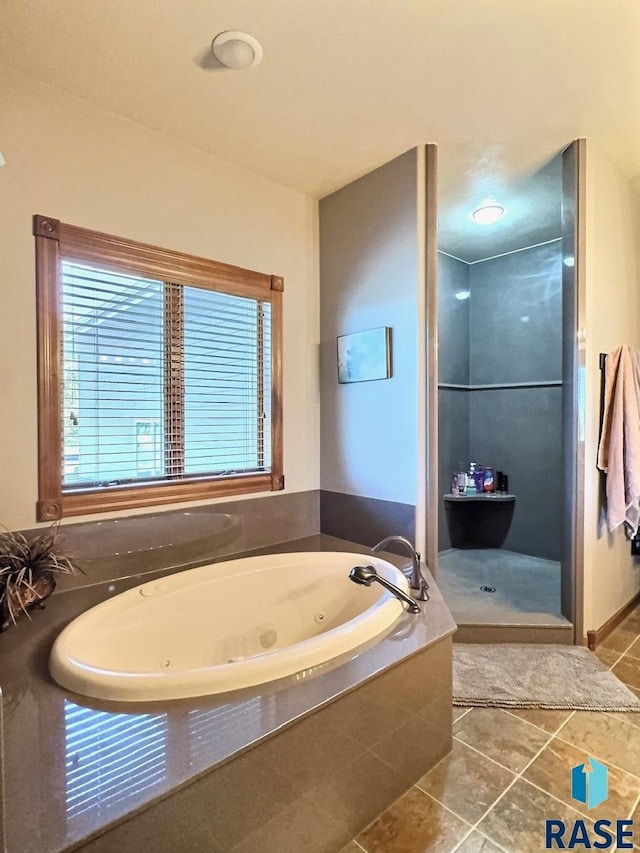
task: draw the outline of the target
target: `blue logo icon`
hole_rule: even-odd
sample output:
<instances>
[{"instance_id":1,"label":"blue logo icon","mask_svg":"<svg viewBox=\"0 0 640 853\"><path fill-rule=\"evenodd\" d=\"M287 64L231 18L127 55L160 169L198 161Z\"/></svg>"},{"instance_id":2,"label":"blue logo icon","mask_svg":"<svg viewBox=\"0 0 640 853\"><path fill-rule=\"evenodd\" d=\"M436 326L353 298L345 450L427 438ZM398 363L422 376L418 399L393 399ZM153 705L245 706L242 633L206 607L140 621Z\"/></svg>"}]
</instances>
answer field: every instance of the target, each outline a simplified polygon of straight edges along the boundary
<instances>
[{"instance_id":1,"label":"blue logo icon","mask_svg":"<svg viewBox=\"0 0 640 853\"><path fill-rule=\"evenodd\" d=\"M590 756L588 762L573 767L571 773L571 795L574 800L586 804L589 809L593 808L606 800L608 795L608 771L606 766Z\"/></svg>"},{"instance_id":2,"label":"blue logo icon","mask_svg":"<svg viewBox=\"0 0 640 853\"><path fill-rule=\"evenodd\" d=\"M629 819L599 819L592 822L578 817L572 825L558 819L549 819L545 821L545 846L546 850L599 849L633 850L634 846L634 821ZM571 795L573 799L586 805L590 810L605 801L608 795L608 771L605 765L590 756L587 762L577 765L571 769Z\"/></svg>"}]
</instances>

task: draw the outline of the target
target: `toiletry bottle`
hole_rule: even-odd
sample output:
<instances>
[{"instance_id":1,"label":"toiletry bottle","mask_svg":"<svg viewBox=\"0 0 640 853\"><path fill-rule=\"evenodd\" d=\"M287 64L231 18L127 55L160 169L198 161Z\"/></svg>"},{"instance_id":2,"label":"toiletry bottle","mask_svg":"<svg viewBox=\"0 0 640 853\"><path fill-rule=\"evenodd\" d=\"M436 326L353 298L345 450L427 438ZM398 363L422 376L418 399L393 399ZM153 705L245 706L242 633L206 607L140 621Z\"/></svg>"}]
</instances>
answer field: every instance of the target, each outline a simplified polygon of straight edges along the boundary
<instances>
[{"instance_id":1,"label":"toiletry bottle","mask_svg":"<svg viewBox=\"0 0 640 853\"><path fill-rule=\"evenodd\" d=\"M475 478L476 464L475 462L470 462L469 469L466 480L466 494L475 494L477 490Z\"/></svg>"},{"instance_id":2,"label":"toiletry bottle","mask_svg":"<svg viewBox=\"0 0 640 853\"><path fill-rule=\"evenodd\" d=\"M462 470L462 466L460 466L460 469L457 475L457 488L455 493L459 495L464 495L466 488L466 473Z\"/></svg>"},{"instance_id":3,"label":"toiletry bottle","mask_svg":"<svg viewBox=\"0 0 640 853\"><path fill-rule=\"evenodd\" d=\"M506 495L509 491L508 477L506 473L503 473L503 486L504 492Z\"/></svg>"},{"instance_id":4,"label":"toiletry bottle","mask_svg":"<svg viewBox=\"0 0 640 853\"><path fill-rule=\"evenodd\" d=\"M484 489L484 470L483 465L477 464L474 474L474 478L476 487L476 493L482 493Z\"/></svg>"},{"instance_id":5,"label":"toiletry bottle","mask_svg":"<svg viewBox=\"0 0 640 853\"><path fill-rule=\"evenodd\" d=\"M484 472L484 481L483 488L484 492L489 494L494 493L495 489L495 485L493 469L490 467L488 465Z\"/></svg>"},{"instance_id":6,"label":"toiletry bottle","mask_svg":"<svg viewBox=\"0 0 640 853\"><path fill-rule=\"evenodd\" d=\"M496 491L501 494L504 490L503 477L503 472L498 470L496 473Z\"/></svg>"}]
</instances>

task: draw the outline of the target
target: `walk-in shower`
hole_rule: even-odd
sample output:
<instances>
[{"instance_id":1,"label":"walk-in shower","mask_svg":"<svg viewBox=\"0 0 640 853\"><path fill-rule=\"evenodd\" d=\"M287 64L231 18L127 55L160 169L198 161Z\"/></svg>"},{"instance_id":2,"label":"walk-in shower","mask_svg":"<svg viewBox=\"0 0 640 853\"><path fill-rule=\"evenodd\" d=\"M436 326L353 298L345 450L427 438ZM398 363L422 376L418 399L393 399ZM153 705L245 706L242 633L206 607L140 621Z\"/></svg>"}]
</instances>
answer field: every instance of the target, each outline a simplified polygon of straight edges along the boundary
<instances>
[{"instance_id":1,"label":"walk-in shower","mask_svg":"<svg viewBox=\"0 0 640 853\"><path fill-rule=\"evenodd\" d=\"M571 264L563 234L563 162L561 154L534 175L506 188L498 201L506 211L493 225L475 221L471 213L440 200L441 222L438 258L438 581L458 624L529 625L569 626L563 613L562 567L565 532L565 463L564 420L567 415L567 367L562 344L571 320L563 306L567 296L562 269Z\"/></svg>"}]
</instances>

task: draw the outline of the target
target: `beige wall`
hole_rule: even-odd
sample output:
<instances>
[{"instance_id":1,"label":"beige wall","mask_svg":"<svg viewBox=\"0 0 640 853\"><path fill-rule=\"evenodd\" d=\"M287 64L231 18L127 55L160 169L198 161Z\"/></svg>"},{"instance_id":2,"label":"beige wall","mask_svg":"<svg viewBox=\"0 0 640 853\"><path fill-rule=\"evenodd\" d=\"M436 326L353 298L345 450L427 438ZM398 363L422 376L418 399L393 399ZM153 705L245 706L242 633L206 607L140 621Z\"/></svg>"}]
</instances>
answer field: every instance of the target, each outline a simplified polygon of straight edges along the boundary
<instances>
[{"instance_id":1,"label":"beige wall","mask_svg":"<svg viewBox=\"0 0 640 853\"><path fill-rule=\"evenodd\" d=\"M36 366L33 239L31 235L31 217L36 212L70 223L285 277L284 416L286 490L316 489L319 484L319 401L317 371L317 349L319 338L317 254L317 203L311 199L56 90L5 70L0 75L0 150L8 163L0 169L1 336L0 341L0 523L13 528L34 524L37 492Z\"/></svg>"},{"instance_id":2,"label":"beige wall","mask_svg":"<svg viewBox=\"0 0 640 853\"><path fill-rule=\"evenodd\" d=\"M629 601L640 588L640 561L631 557L629 543L621 527L609 535L601 508L599 475L596 464L600 409L600 386L599 353L611 351L622 345L640 346L640 210L637 196L630 183L618 170L606 154L589 141L587 149L586 286L586 370L584 555L585 559L585 631L597 628Z\"/></svg>"}]
</instances>

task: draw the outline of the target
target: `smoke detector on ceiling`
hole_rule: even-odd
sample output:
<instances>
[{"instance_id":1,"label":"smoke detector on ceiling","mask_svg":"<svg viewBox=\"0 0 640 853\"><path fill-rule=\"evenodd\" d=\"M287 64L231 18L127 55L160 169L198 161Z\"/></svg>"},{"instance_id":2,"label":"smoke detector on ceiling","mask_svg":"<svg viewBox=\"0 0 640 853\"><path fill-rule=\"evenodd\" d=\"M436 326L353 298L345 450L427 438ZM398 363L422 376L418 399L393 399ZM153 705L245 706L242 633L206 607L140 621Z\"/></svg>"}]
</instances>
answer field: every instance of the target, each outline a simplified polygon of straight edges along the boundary
<instances>
[{"instance_id":1,"label":"smoke detector on ceiling","mask_svg":"<svg viewBox=\"0 0 640 853\"><path fill-rule=\"evenodd\" d=\"M263 51L259 42L253 36L237 31L226 31L216 36L213 40L211 47L213 54L220 63L231 70L242 70L256 66L262 61Z\"/></svg>"}]
</instances>

